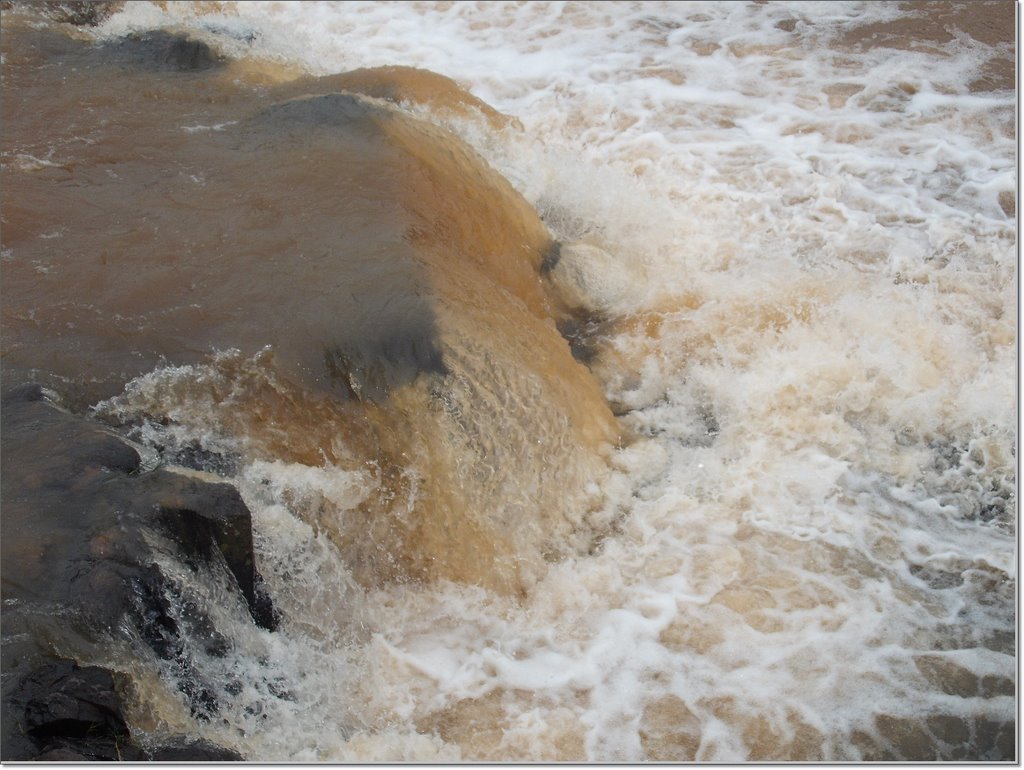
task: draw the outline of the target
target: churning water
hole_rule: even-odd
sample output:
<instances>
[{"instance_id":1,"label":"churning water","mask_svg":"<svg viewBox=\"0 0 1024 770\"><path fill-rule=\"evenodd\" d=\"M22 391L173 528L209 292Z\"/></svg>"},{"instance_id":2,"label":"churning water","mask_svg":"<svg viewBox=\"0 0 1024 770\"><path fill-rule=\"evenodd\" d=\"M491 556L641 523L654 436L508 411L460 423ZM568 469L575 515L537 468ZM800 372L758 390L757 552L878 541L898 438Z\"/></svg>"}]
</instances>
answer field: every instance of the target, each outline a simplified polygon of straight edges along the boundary
<instances>
[{"instance_id":1,"label":"churning water","mask_svg":"<svg viewBox=\"0 0 1024 770\"><path fill-rule=\"evenodd\" d=\"M200 602L232 639L226 657L195 651L195 667L222 689L217 714L198 721L159 664L108 650L106 663L134 673L133 729L152 736L195 731L254 760L701 760L1009 759L1016 750L1016 164L1013 5L846 2L223 3L137 3L78 36L108 46L139 30L185 29L235 60L217 79L151 86L147 73L99 77L87 57L46 68L40 43L11 43L56 23L6 21L5 90L25 111L4 138L5 361L122 426L157 459L198 464L235 482L253 513L260 569L284 620L275 633L255 628L227 588L182 570L183 601ZM401 104L353 98L330 107L391 137L385 146L362 131L281 133L274 122L312 104L284 98L345 90L355 81L321 77L388 64L427 69L453 79L477 99L407 71ZM581 290L588 313L576 330L577 364L545 318L559 316L538 287L546 229L564 246L552 272ZM345 397L316 374L336 341ZM394 372L367 365L395 338L408 347ZM426 173L391 150L411 147ZM474 261L473 271L452 267L452 252Z\"/></svg>"}]
</instances>

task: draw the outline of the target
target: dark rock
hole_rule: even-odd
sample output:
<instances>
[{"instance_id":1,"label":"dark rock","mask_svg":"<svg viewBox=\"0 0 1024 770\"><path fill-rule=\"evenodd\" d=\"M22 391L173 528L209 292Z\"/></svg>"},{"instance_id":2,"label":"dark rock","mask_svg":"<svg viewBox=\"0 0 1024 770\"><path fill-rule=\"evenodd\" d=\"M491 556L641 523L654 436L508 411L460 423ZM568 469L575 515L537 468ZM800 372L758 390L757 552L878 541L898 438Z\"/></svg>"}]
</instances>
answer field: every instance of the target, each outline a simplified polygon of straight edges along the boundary
<instances>
[{"instance_id":1,"label":"dark rock","mask_svg":"<svg viewBox=\"0 0 1024 770\"><path fill-rule=\"evenodd\" d=\"M545 250L540 267L540 271L542 275L547 276L557 265L561 257L561 242L557 240L552 240L547 249Z\"/></svg>"},{"instance_id":2,"label":"dark rock","mask_svg":"<svg viewBox=\"0 0 1024 770\"><path fill-rule=\"evenodd\" d=\"M79 668L63 656L86 653L105 637L131 625L147 646L179 672L176 679L198 717L207 717L217 711L216 693L197 673L188 640L204 640L202 654L223 656L230 646L204 612L181 598L180 589L157 565L153 534L166 539L170 555L193 569L227 569L256 623L271 630L278 620L254 563L250 513L234 488L161 468L145 472L137 451L101 425L55 408L37 384L13 388L0 401L3 417L0 470L3 613L3 759L25 759L44 753L55 758L73 752L91 759L123 759L138 751L129 739L110 672L94 667Z\"/></svg>"},{"instance_id":3,"label":"dark rock","mask_svg":"<svg viewBox=\"0 0 1024 770\"><path fill-rule=\"evenodd\" d=\"M558 331L569 344L574 359L586 365L590 365L596 357L599 351L600 334L608 328L604 319L584 313L580 313L575 317L568 317L557 322Z\"/></svg>"},{"instance_id":4,"label":"dark rock","mask_svg":"<svg viewBox=\"0 0 1024 770\"><path fill-rule=\"evenodd\" d=\"M153 761L168 762L207 762L240 761L244 758L236 752L216 745L204 740L186 742L179 746L162 747L150 753L149 759Z\"/></svg>"},{"instance_id":5,"label":"dark rock","mask_svg":"<svg viewBox=\"0 0 1024 770\"><path fill-rule=\"evenodd\" d=\"M213 484L173 473L159 470L147 476L146 481L154 490L159 523L188 557L206 562L210 560L215 551L219 551L234 576L255 620L261 625L270 628L276 624L272 617L257 617L262 611L257 607L256 586L258 578L253 559L253 546L250 513L233 486L226 484Z\"/></svg>"},{"instance_id":6,"label":"dark rock","mask_svg":"<svg viewBox=\"0 0 1024 770\"><path fill-rule=\"evenodd\" d=\"M167 451L166 447L155 447L167 461L175 465L221 476L233 476L240 470L236 457L208 450L195 443L190 443Z\"/></svg>"},{"instance_id":7,"label":"dark rock","mask_svg":"<svg viewBox=\"0 0 1024 770\"><path fill-rule=\"evenodd\" d=\"M22 679L10 699L17 711L24 713L24 721L18 726L39 749L22 756L13 756L5 750L4 759L29 759L52 762L120 761L204 762L241 761L242 757L236 752L204 740L181 737L171 744L147 750L136 745L123 718L123 704L110 670L94 666L81 667L70 661L59 660L41 666Z\"/></svg>"},{"instance_id":8,"label":"dark rock","mask_svg":"<svg viewBox=\"0 0 1024 770\"><path fill-rule=\"evenodd\" d=\"M90 758L73 750L62 748L55 748L43 752L35 757L35 761L59 763L82 762L89 761Z\"/></svg>"},{"instance_id":9,"label":"dark rock","mask_svg":"<svg viewBox=\"0 0 1024 770\"><path fill-rule=\"evenodd\" d=\"M42 386L37 383L26 383L9 389L2 398L2 404L6 405L10 404L45 400L45 396Z\"/></svg>"},{"instance_id":10,"label":"dark rock","mask_svg":"<svg viewBox=\"0 0 1024 770\"><path fill-rule=\"evenodd\" d=\"M138 33L133 33L103 46L104 52L117 63L135 68L146 70L190 72L201 72L224 66L228 61L216 52L207 44L182 33L176 33L165 30L154 30Z\"/></svg>"},{"instance_id":11,"label":"dark rock","mask_svg":"<svg viewBox=\"0 0 1024 770\"><path fill-rule=\"evenodd\" d=\"M271 136L289 138L298 135L303 135L312 129L351 130L356 127L362 128L369 134L374 134L381 119L386 117L388 113L372 102L357 94L349 93L328 93L297 97L270 106L258 114L251 122L252 126Z\"/></svg>"},{"instance_id":12,"label":"dark rock","mask_svg":"<svg viewBox=\"0 0 1024 770\"><path fill-rule=\"evenodd\" d=\"M93 666L80 667L69 661L56 661L39 667L21 680L11 699L17 710L24 714L22 729L42 749L37 759L49 759L112 761L130 758L142 758L141 752L132 745L128 728L122 716L120 699L116 692L112 675L108 670Z\"/></svg>"},{"instance_id":13,"label":"dark rock","mask_svg":"<svg viewBox=\"0 0 1024 770\"><path fill-rule=\"evenodd\" d=\"M46 401L38 385L14 388L2 399L4 455L1 465L4 498L4 559L11 565L28 557L27 538L45 544L48 558L26 564L34 578L26 592L54 597L75 596L110 624L117 620L126 596L138 593L143 573L151 571L149 552L142 535L143 528L160 529L176 542L185 560L207 563L218 551L235 579L255 619L269 629L275 622L267 613L265 597L257 600L257 586L261 581L254 564L250 513L234 487L226 483L212 483L162 468L142 474L139 454L128 444L96 423L63 412ZM96 589L104 589L109 595L100 600Z\"/></svg>"},{"instance_id":14,"label":"dark rock","mask_svg":"<svg viewBox=\"0 0 1024 770\"><path fill-rule=\"evenodd\" d=\"M112 678L108 670L92 666L81 668L70 662L47 664L22 681L18 690L23 696L27 693L25 712L25 730L37 736L45 736L58 728L66 732L84 733L97 731L127 734L127 727L120 715Z\"/></svg>"}]
</instances>

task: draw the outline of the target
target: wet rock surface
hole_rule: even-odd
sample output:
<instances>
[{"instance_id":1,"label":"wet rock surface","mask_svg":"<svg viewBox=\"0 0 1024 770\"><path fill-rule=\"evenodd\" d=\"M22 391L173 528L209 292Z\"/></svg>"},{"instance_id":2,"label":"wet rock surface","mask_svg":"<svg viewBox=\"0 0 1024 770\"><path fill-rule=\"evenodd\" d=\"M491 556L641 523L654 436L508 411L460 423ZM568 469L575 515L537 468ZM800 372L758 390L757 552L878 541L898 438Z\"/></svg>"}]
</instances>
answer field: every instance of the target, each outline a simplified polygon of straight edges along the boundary
<instances>
[{"instance_id":1,"label":"wet rock surface","mask_svg":"<svg viewBox=\"0 0 1024 770\"><path fill-rule=\"evenodd\" d=\"M227 61L206 43L184 34L165 30L154 30L140 33L132 33L102 47L104 53L110 61L142 71L199 72L223 67Z\"/></svg>"},{"instance_id":2,"label":"wet rock surface","mask_svg":"<svg viewBox=\"0 0 1024 770\"><path fill-rule=\"evenodd\" d=\"M68 658L95 657L97 649L114 638L133 637L180 671L181 688L198 717L216 712L216 694L192 672L182 624L186 622L191 636L208 639L206 654L215 654L220 637L211 620L191 607L186 620L172 610L175 582L159 567L158 543L170 544L170 556L191 569L220 569L229 572L255 624L271 630L278 620L254 564L250 513L233 487L160 468L147 470L134 449L99 424L56 408L37 384L10 389L2 399L3 434L0 488L2 492L3 684L3 759L58 758L77 754L86 759L110 760L148 757L132 740L124 721L115 672L96 666L79 666ZM194 741L168 748L177 759ZM217 746L203 751L224 759Z\"/></svg>"},{"instance_id":3,"label":"wet rock surface","mask_svg":"<svg viewBox=\"0 0 1024 770\"><path fill-rule=\"evenodd\" d=\"M98 666L80 666L65 659L42 664L18 682L9 699L9 709L20 717L20 736L4 745L4 760L32 759L51 762L118 761L238 761L243 758L235 752L205 741L181 737L178 742L153 749L142 748L133 740L123 715L123 704L111 671Z\"/></svg>"},{"instance_id":4,"label":"wet rock surface","mask_svg":"<svg viewBox=\"0 0 1024 770\"><path fill-rule=\"evenodd\" d=\"M14 758L27 758L22 752L31 753L33 746L39 753L36 758L54 761L113 760L124 758L138 758L141 752L131 747L129 730L121 714L120 700L116 692L111 671L95 666L80 667L69 661L56 661L39 666L21 680L10 698L10 709L22 717L20 724L28 741L14 753ZM5 742L5 759L11 758L10 746ZM120 747L125 746L125 757Z\"/></svg>"}]
</instances>

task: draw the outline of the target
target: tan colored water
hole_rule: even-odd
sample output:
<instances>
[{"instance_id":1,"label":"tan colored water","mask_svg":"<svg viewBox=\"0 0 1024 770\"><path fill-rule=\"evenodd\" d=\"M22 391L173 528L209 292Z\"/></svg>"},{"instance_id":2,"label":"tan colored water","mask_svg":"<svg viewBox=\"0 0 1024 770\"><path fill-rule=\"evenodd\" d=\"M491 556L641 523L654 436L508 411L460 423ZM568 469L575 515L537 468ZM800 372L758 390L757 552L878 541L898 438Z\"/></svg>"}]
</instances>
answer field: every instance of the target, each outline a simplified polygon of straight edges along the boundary
<instances>
[{"instance_id":1,"label":"tan colored water","mask_svg":"<svg viewBox=\"0 0 1024 770\"><path fill-rule=\"evenodd\" d=\"M447 578L512 592L525 590L540 568L529 554L554 556L581 522L563 521L560 511L600 469L600 448L616 440L617 428L593 378L573 357L554 325L558 315L540 280L540 267L551 238L532 208L464 143L442 130L357 93L440 102L441 109L476 109L482 105L447 79L411 69L385 69L266 87L265 68L254 85L243 67L217 66L195 73L142 68L57 33L18 26L15 20L4 33L3 302L6 379L40 378L79 405L114 395L132 378L163 364L196 364L228 348L270 363L273 382L240 364L208 385L212 411L229 427L250 436L253 456L316 465L325 461L359 469L371 462L384 491L340 521L337 510L318 522L337 539L359 579L369 585L397 578ZM423 479L402 475L414 457ZM482 116L495 123L501 116L484 106Z\"/></svg>"}]
</instances>

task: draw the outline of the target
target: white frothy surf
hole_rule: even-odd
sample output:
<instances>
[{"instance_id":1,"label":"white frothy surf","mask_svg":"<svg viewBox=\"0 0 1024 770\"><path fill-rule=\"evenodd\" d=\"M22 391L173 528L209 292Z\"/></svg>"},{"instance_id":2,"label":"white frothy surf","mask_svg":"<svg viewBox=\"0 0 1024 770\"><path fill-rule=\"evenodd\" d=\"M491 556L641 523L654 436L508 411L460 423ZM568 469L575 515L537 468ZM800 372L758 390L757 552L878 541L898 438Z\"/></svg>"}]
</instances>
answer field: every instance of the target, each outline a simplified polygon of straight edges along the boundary
<instances>
[{"instance_id":1,"label":"white frothy surf","mask_svg":"<svg viewBox=\"0 0 1024 770\"><path fill-rule=\"evenodd\" d=\"M521 605L457 584L359 591L325 541L295 514L322 495L355 505L373 482L339 469L252 462L236 478L255 516L262 568L288 622L210 667L237 666L243 679L287 682L288 700L254 686L231 699L211 736L255 759L743 760L750 758L855 759L964 741L986 751L986 730L1014 719L1016 262L1014 95L969 91L988 49L966 37L914 51L842 43L849 27L898 19L904 11L886 3L243 3L199 16L191 6L134 4L104 24L102 35L175 22L212 34L229 52L277 60L319 74L386 64L412 65L448 75L525 127L497 134L470 121L452 124L538 207L557 237L593 241L645 281L618 295L614 312L624 319L597 368L609 397L642 439L618 454L606 494L607 517L623 523L598 553L557 563ZM175 417L193 439L211 429L198 412ZM204 441L221 449L245 438L206 434ZM254 722L253 703L273 704ZM195 376L162 370L151 378Z\"/></svg>"}]
</instances>

